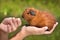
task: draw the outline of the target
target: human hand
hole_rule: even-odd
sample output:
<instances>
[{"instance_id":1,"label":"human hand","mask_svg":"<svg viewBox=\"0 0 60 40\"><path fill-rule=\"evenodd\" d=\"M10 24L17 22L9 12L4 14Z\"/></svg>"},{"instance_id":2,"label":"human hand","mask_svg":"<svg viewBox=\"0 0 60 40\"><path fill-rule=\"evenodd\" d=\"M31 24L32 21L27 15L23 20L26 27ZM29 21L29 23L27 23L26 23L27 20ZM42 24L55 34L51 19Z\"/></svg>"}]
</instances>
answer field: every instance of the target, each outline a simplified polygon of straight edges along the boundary
<instances>
[{"instance_id":1,"label":"human hand","mask_svg":"<svg viewBox=\"0 0 60 40\"><path fill-rule=\"evenodd\" d=\"M22 31L23 31L27 34L25 35L40 35L44 33L48 28L47 26L46 26L42 28L38 28L33 26L27 26L29 27L23 26Z\"/></svg>"},{"instance_id":2,"label":"human hand","mask_svg":"<svg viewBox=\"0 0 60 40\"><path fill-rule=\"evenodd\" d=\"M46 34L50 34L54 31L55 27L59 24L58 23L57 21L56 24L55 23L52 29L53 30L47 31L45 31L49 28L46 26L41 28L33 27L35 26L31 26L25 27L27 26L23 26L21 32L22 30L25 34L26 32L26 35L39 35Z\"/></svg>"},{"instance_id":3,"label":"human hand","mask_svg":"<svg viewBox=\"0 0 60 40\"><path fill-rule=\"evenodd\" d=\"M50 31L45 31L44 34L51 34L57 26L58 24L58 22L56 22L53 27Z\"/></svg>"},{"instance_id":4,"label":"human hand","mask_svg":"<svg viewBox=\"0 0 60 40\"><path fill-rule=\"evenodd\" d=\"M4 31L9 32L9 33L14 31L19 27L17 26L21 26L22 23L21 22L20 18L11 17L9 18L5 18L2 22L0 28L1 29Z\"/></svg>"}]
</instances>

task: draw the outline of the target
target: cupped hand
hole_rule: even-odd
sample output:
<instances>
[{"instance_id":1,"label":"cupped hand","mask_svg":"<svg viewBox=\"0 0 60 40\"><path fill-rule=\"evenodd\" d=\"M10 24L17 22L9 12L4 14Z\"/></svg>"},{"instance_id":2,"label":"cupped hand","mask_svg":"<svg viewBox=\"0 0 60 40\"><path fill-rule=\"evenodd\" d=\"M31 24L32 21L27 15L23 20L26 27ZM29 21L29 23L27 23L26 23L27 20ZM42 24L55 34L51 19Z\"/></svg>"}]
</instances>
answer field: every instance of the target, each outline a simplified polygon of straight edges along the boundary
<instances>
[{"instance_id":1,"label":"cupped hand","mask_svg":"<svg viewBox=\"0 0 60 40\"><path fill-rule=\"evenodd\" d=\"M49 28L47 26L40 28L39 28L32 26L26 26L28 27L24 26L23 25L21 32L22 30L25 34L26 32L26 35L38 35L47 34L51 34L54 30L58 24L58 22L55 23L57 24L54 24L53 28L49 31L45 31Z\"/></svg>"},{"instance_id":2,"label":"cupped hand","mask_svg":"<svg viewBox=\"0 0 60 40\"><path fill-rule=\"evenodd\" d=\"M21 24L21 19L19 18L12 17L8 18L5 18L0 25L1 25L0 28L1 29L4 31L9 32L9 33L15 31L20 25L21 27L22 22Z\"/></svg>"},{"instance_id":3,"label":"cupped hand","mask_svg":"<svg viewBox=\"0 0 60 40\"><path fill-rule=\"evenodd\" d=\"M58 24L58 22L56 22L53 27L50 31L45 31L44 34L51 34L57 26Z\"/></svg>"},{"instance_id":4,"label":"cupped hand","mask_svg":"<svg viewBox=\"0 0 60 40\"><path fill-rule=\"evenodd\" d=\"M51 34L54 30L58 24L58 22L55 23L57 24L54 24L53 28L49 31L45 31L49 28L47 26L40 28L39 28L32 26L24 26L22 27L20 32L13 38L10 40L21 40L25 38L26 36L33 35L40 35L47 34Z\"/></svg>"}]
</instances>

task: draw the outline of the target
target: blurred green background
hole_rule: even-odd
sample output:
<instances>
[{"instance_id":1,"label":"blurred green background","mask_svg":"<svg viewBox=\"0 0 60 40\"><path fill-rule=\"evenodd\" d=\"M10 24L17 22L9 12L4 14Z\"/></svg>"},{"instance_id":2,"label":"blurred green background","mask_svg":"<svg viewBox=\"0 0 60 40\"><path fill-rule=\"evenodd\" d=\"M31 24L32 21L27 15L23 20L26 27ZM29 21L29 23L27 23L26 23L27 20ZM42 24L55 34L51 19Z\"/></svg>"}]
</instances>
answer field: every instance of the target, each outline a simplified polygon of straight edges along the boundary
<instances>
[{"instance_id":1,"label":"blurred green background","mask_svg":"<svg viewBox=\"0 0 60 40\"><path fill-rule=\"evenodd\" d=\"M22 19L23 24L22 25L26 24L26 20L25 22L21 17L22 14L24 10L25 9L29 7L33 7L39 10L43 10L50 11L56 18L60 25L60 22L60 0L0 0L0 23L4 18L9 17L18 17ZM33 35L35 36L32 35L25 38L23 39L26 40L60 40L60 26L59 24L53 33L49 35ZM16 31L9 34L9 38L13 37L17 32L19 32L22 26L17 29L19 30L16 30Z\"/></svg>"}]
</instances>

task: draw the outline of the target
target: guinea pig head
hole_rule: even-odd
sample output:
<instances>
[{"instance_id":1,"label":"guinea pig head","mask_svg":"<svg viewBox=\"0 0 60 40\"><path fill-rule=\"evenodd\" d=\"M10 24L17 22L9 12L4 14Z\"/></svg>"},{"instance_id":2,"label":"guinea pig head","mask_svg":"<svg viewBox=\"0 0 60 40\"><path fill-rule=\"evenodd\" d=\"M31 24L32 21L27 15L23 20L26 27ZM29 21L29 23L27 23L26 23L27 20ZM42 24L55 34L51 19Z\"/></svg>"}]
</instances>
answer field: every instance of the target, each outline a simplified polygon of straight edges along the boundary
<instances>
[{"instance_id":1,"label":"guinea pig head","mask_svg":"<svg viewBox=\"0 0 60 40\"><path fill-rule=\"evenodd\" d=\"M34 8L29 8L25 9L25 10L22 15L22 16L25 20L30 21L36 16L36 13Z\"/></svg>"}]
</instances>

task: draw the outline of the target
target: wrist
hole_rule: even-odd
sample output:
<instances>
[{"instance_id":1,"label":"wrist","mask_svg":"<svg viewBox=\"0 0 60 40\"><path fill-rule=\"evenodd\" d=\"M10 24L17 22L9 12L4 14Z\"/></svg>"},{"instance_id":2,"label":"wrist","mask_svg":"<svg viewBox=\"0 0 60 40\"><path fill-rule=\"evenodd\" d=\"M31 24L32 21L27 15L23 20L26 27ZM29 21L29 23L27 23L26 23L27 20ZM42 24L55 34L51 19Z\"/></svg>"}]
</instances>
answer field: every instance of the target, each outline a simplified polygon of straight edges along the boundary
<instances>
[{"instance_id":1,"label":"wrist","mask_svg":"<svg viewBox=\"0 0 60 40\"><path fill-rule=\"evenodd\" d=\"M26 37L28 36L26 32L24 31L26 30L22 30L16 35L19 36L20 40L22 40Z\"/></svg>"},{"instance_id":2,"label":"wrist","mask_svg":"<svg viewBox=\"0 0 60 40\"><path fill-rule=\"evenodd\" d=\"M20 31L22 32L17 33L16 36L9 40L22 40L27 36L25 32L24 31Z\"/></svg>"}]
</instances>

